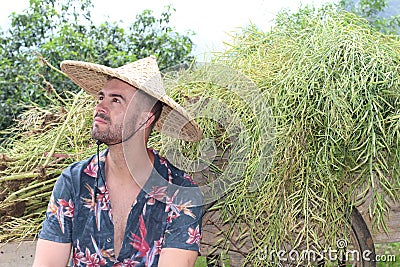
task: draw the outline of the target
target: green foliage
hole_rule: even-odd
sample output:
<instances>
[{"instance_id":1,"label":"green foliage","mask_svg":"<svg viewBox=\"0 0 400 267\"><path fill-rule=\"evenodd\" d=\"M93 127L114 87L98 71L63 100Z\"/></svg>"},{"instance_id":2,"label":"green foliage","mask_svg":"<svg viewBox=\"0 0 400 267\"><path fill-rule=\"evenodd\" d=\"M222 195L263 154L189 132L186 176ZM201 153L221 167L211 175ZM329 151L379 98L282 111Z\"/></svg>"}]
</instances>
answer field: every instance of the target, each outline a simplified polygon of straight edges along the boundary
<instances>
[{"instance_id":1,"label":"green foliage","mask_svg":"<svg viewBox=\"0 0 400 267\"><path fill-rule=\"evenodd\" d=\"M65 97L64 91L76 91L77 87L60 73L50 70L47 63L56 66L63 60L68 59L89 61L114 67L151 55L156 55L161 68L192 60L190 54L192 47L192 43L188 35L181 35L168 25L171 16L174 9L167 7L160 17L155 17L150 10L144 10L126 30L114 22L105 22L96 26L91 19L92 0L66 0L62 1L50 0L31 0L29 8L20 14L13 13L10 17L12 26L6 31L0 32L0 83L1 87L0 98L0 130L8 127L22 110L20 103L34 102L42 106L46 106L49 102L46 92L56 91L61 97Z\"/></svg>"},{"instance_id":2,"label":"green foliage","mask_svg":"<svg viewBox=\"0 0 400 267\"><path fill-rule=\"evenodd\" d=\"M395 1L390 2L387 0L341 0L338 5L342 8L355 14L363 18L367 19L370 24L381 32L389 34L398 34L400 31L400 16L395 13L391 14L393 7L389 6Z\"/></svg>"},{"instance_id":3,"label":"green foliage","mask_svg":"<svg viewBox=\"0 0 400 267\"><path fill-rule=\"evenodd\" d=\"M90 140L90 126L94 102L94 98L81 92L77 93L68 93L63 104L55 100L44 108L31 104L23 114L23 118L17 123L12 136L8 139L9 145L0 148L0 152L5 152L8 156L0 158L0 182L3 189L0 193L0 213L1 217L0 242L8 240L29 238L36 235L43 219L43 215L55 181L64 169L70 164L95 153L95 147Z\"/></svg>"},{"instance_id":4,"label":"green foliage","mask_svg":"<svg viewBox=\"0 0 400 267\"><path fill-rule=\"evenodd\" d=\"M399 77L400 43L396 37L382 34L364 20L351 13L338 11L334 6L318 10L307 8L294 14L283 12L278 16L276 26L270 32L263 32L253 28L246 29L221 57L219 62L232 67L249 76L261 90L272 111L276 126L276 148L272 169L263 175L267 179L255 194L240 195L241 187L225 199L224 205L233 215L225 220L248 224L254 247L277 251L285 246L321 251L331 243L332 248L346 222L346 211L370 194L369 214L373 220L374 228L384 228L388 210L388 199L399 201L400 142L399 114L400 106L399 95L400 81ZM247 256L252 266L266 266L254 252Z\"/></svg>"}]
</instances>

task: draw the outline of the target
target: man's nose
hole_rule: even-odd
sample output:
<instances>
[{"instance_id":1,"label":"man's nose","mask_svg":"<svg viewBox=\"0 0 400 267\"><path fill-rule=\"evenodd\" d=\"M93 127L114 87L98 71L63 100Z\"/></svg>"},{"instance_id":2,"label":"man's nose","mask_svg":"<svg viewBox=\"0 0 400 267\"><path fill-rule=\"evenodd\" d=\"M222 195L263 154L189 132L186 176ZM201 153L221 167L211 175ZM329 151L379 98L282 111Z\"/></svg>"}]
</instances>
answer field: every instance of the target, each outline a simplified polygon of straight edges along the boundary
<instances>
[{"instance_id":1,"label":"man's nose","mask_svg":"<svg viewBox=\"0 0 400 267\"><path fill-rule=\"evenodd\" d=\"M107 114L107 108L104 103L104 101L100 101L95 107L95 113L103 113Z\"/></svg>"}]
</instances>

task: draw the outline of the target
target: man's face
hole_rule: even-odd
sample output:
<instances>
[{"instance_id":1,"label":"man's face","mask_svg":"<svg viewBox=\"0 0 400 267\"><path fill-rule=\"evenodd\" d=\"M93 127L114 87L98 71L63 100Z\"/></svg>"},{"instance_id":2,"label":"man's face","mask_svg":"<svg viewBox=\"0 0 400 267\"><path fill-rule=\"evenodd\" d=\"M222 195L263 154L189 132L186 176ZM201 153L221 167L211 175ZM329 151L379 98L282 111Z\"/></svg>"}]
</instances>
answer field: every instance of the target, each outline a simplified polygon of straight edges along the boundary
<instances>
[{"instance_id":1,"label":"man's face","mask_svg":"<svg viewBox=\"0 0 400 267\"><path fill-rule=\"evenodd\" d=\"M118 79L110 79L99 93L98 98L98 103L94 110L94 120L92 126L92 138L93 138L109 145L121 142L123 133L123 131L125 136L132 132L137 128L139 115L135 103L134 94L135 96L136 89L130 85ZM130 123L126 123L126 127L124 131L124 120Z\"/></svg>"}]
</instances>

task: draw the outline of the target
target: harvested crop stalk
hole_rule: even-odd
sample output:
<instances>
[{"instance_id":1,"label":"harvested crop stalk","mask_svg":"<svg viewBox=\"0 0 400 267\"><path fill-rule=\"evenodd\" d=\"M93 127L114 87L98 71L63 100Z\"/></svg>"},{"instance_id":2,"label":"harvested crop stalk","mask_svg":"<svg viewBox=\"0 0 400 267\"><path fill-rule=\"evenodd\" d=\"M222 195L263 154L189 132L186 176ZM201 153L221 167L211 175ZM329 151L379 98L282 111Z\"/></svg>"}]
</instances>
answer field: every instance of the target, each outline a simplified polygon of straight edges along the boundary
<instances>
[{"instance_id":1,"label":"harvested crop stalk","mask_svg":"<svg viewBox=\"0 0 400 267\"><path fill-rule=\"evenodd\" d=\"M75 108L78 101L83 92L82 89L75 97L73 103L71 107L71 110L69 110L67 117L61 127L56 138L55 137L54 143L52 147L50 152L47 155L47 157L45 162L43 165L44 168L47 167L47 166L53 155L60 139L63 134L65 129L70 122L71 117L74 115L74 108Z\"/></svg>"}]
</instances>

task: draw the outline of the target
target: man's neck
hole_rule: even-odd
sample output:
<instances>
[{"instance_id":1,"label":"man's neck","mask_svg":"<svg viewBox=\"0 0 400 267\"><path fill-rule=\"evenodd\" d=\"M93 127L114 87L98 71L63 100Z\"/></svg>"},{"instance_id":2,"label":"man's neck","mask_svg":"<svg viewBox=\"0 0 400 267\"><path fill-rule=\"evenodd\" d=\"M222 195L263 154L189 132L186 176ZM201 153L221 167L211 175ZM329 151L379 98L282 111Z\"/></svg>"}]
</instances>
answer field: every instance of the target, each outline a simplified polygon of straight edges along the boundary
<instances>
[{"instance_id":1,"label":"man's neck","mask_svg":"<svg viewBox=\"0 0 400 267\"><path fill-rule=\"evenodd\" d=\"M120 144L110 146L106 159L106 176L112 179L117 179L121 182L131 182L133 180L141 187L143 187L153 169L154 157L153 153L149 152L146 146L146 143L135 142L131 141L127 141Z\"/></svg>"}]
</instances>

